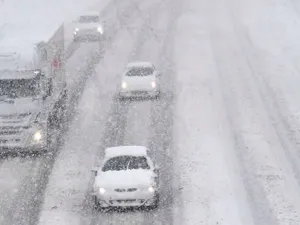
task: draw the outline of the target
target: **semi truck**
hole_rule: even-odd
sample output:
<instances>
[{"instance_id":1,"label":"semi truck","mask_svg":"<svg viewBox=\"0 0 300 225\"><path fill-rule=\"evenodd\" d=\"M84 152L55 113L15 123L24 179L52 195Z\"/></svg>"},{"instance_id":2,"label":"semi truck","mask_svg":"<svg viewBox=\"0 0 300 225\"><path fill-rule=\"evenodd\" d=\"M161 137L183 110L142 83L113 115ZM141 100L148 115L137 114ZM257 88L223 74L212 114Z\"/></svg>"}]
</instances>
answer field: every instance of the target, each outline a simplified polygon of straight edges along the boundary
<instances>
[{"instance_id":1,"label":"semi truck","mask_svg":"<svg viewBox=\"0 0 300 225\"><path fill-rule=\"evenodd\" d=\"M67 89L64 65L64 31L62 26L48 42L41 42L37 44L17 42L14 46L7 45L0 47L0 153L7 152L39 152L50 151L53 134L60 130L65 118L67 103Z\"/></svg>"}]
</instances>

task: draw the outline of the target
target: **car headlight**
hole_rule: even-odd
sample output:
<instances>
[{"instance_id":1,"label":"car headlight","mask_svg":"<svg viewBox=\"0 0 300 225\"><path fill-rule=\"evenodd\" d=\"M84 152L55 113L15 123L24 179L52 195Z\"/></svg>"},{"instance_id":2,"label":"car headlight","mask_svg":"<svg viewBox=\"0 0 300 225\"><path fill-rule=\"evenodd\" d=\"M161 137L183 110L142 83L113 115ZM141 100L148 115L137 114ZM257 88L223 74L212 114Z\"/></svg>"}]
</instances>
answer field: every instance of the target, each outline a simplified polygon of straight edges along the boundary
<instances>
[{"instance_id":1,"label":"car headlight","mask_svg":"<svg viewBox=\"0 0 300 225\"><path fill-rule=\"evenodd\" d=\"M104 33L102 32L104 32L102 27L98 26L100 27L97 27L97 31L102 34Z\"/></svg>"},{"instance_id":2,"label":"car headlight","mask_svg":"<svg viewBox=\"0 0 300 225\"><path fill-rule=\"evenodd\" d=\"M150 193L154 193L155 191L155 190L151 185L149 188L148 186L148 190Z\"/></svg>"},{"instance_id":3,"label":"car headlight","mask_svg":"<svg viewBox=\"0 0 300 225\"><path fill-rule=\"evenodd\" d=\"M79 28L75 28L75 31L79 31Z\"/></svg>"},{"instance_id":4,"label":"car headlight","mask_svg":"<svg viewBox=\"0 0 300 225\"><path fill-rule=\"evenodd\" d=\"M155 88L156 87L156 83L157 82L153 81L151 83L152 88Z\"/></svg>"},{"instance_id":5,"label":"car headlight","mask_svg":"<svg viewBox=\"0 0 300 225\"><path fill-rule=\"evenodd\" d=\"M41 141L41 140L43 137L42 132L40 131L36 131L33 136L33 140L37 142Z\"/></svg>"},{"instance_id":6,"label":"car headlight","mask_svg":"<svg viewBox=\"0 0 300 225\"><path fill-rule=\"evenodd\" d=\"M122 88L125 88L123 89L127 88L127 83L126 82L122 82Z\"/></svg>"},{"instance_id":7,"label":"car headlight","mask_svg":"<svg viewBox=\"0 0 300 225\"><path fill-rule=\"evenodd\" d=\"M103 194L107 191L103 188L99 188L99 193L101 194Z\"/></svg>"}]
</instances>

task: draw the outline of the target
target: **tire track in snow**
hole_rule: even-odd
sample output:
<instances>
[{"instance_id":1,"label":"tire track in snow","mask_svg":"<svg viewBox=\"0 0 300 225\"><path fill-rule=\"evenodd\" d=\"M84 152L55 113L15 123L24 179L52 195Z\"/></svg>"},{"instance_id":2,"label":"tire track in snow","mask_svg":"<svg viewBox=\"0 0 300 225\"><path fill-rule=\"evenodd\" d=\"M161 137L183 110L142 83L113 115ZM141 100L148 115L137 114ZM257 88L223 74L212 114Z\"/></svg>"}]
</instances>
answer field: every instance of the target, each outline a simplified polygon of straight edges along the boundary
<instances>
[{"instance_id":1,"label":"tire track in snow","mask_svg":"<svg viewBox=\"0 0 300 225\"><path fill-rule=\"evenodd\" d=\"M165 31L160 49L157 65L162 71L161 81L162 87L162 95L160 100L153 103L151 110L151 134L149 142L150 149L154 151L156 158L161 169L160 182L161 186L160 195L160 201L161 199L158 215L147 219L153 223L145 223L148 224L174 225L174 212L173 207L175 198L177 203L181 203L181 194L175 190L177 189L179 184L177 184L174 178L174 166L173 161L177 158L174 150L173 141L173 109L175 108L176 100L176 88L174 78L175 71L174 70L175 65L173 61L173 49L175 33L176 20L179 16L183 1L171 1L167 6L168 14L166 20L168 21L164 30Z\"/></svg>"},{"instance_id":2,"label":"tire track in snow","mask_svg":"<svg viewBox=\"0 0 300 225\"><path fill-rule=\"evenodd\" d=\"M276 96L275 92L270 86L265 78L265 76L256 70L258 64L259 58L259 53L256 49L255 45L252 41L247 28L241 25L236 23L236 28L241 32L237 32L237 36L240 42L239 43L244 52L248 62L249 66L252 71L252 77L253 77L260 96L268 113L269 118L275 131L276 131L277 137L282 146L282 149L286 149L285 153L290 162L292 167L299 186L300 188L300 154L298 150L300 145L300 138L298 134L291 129L289 118L284 112L278 101L275 96Z\"/></svg>"},{"instance_id":3,"label":"tire track in snow","mask_svg":"<svg viewBox=\"0 0 300 225\"><path fill-rule=\"evenodd\" d=\"M11 205L7 203L12 201L14 197L20 193L22 193L24 188L21 184L35 175L37 171L34 169L41 163L40 159L29 158L7 157L5 161L4 160L0 168L0 175L2 178L0 182L1 190L0 196L1 196L0 210L1 214L0 219L0 225L7 221L5 221L6 215L10 213L11 209Z\"/></svg>"},{"instance_id":4,"label":"tire track in snow","mask_svg":"<svg viewBox=\"0 0 300 225\"><path fill-rule=\"evenodd\" d=\"M238 39L240 47L244 53L248 65L251 70L251 77L255 84L258 93L265 109L270 125L273 131L274 139L279 147L279 149L274 148L272 152L275 158L278 158L283 172L290 177L284 177L286 186L286 182L288 187L283 190L286 192L278 196L281 206L275 213L279 222L292 221L292 224L299 224L300 220L298 217L300 210L300 200L299 196L300 186L300 165L299 142L300 138L297 132L293 131L289 123L288 116L276 98L276 95L274 91L270 86L267 81L264 74L262 74L258 71L259 59L260 55L251 39L247 29L237 20L237 16L231 11L232 20L234 24L236 35Z\"/></svg>"},{"instance_id":5,"label":"tire track in snow","mask_svg":"<svg viewBox=\"0 0 300 225\"><path fill-rule=\"evenodd\" d=\"M213 47L214 57L216 63L221 85L225 104L226 104L225 108L228 115L228 122L231 128L232 135L235 143L235 148L236 154L239 160L239 167L243 175L243 180L244 186L247 192L249 200L249 204L252 210L252 214L255 222L255 224L276 224L271 212L271 208L265 195L262 184L258 180L252 172L255 171L251 168L253 167L252 162L249 162L248 159L250 157L250 153L246 143L240 130L237 126L234 118L232 116L236 114L235 103L232 97L236 95L226 83L231 83L227 77L231 75L222 71L224 71L223 65L218 62L222 61L222 52L216 49L223 49L225 48L220 48L220 44L215 44L221 40L216 36L221 36L218 34L212 34L211 38ZM228 47L227 51L232 51Z\"/></svg>"},{"instance_id":6,"label":"tire track in snow","mask_svg":"<svg viewBox=\"0 0 300 225\"><path fill-rule=\"evenodd\" d=\"M232 31L232 24L227 24L228 15L218 10L215 14L219 16L212 14L209 18L211 41L211 45L216 65L217 71L220 81L225 103L225 110L227 111L228 121L231 128L232 136L235 143L235 155L237 156L240 170L243 176L243 183L248 195L249 203L254 223L258 225L273 224L278 224L272 213L272 207L267 199L263 184L256 175L256 166L252 159L251 150L248 145L249 143L240 127L238 115L241 115L238 108L239 100L241 94L245 93L247 102L253 100L249 95L249 88L245 82L241 78L239 75L235 76L236 73L243 73L248 72L249 68L247 68L242 57L238 59L239 49L235 44L234 33L224 33ZM214 6L219 7L223 9L227 7L225 2L223 6L215 2ZM227 59L231 60L232 64L226 61ZM238 86L234 86L238 79ZM242 107L246 110L246 104ZM222 19L223 21L218 20L218 18ZM249 121L251 118L247 118Z\"/></svg>"}]
</instances>

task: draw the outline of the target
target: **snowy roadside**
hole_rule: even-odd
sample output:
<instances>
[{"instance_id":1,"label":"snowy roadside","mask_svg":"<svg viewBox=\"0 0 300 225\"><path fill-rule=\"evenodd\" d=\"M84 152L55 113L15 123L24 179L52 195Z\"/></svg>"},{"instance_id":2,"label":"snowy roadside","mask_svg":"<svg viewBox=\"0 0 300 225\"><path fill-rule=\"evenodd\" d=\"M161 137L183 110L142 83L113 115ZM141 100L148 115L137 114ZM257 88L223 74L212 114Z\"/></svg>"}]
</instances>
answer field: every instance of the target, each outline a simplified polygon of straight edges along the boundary
<instances>
[{"instance_id":1,"label":"snowy roadside","mask_svg":"<svg viewBox=\"0 0 300 225\"><path fill-rule=\"evenodd\" d=\"M175 163L175 174L178 174L179 183L178 198L175 210L177 215L182 217L174 219L176 225L213 224L231 225L235 224L254 225L247 203L246 193L237 166L237 159L232 151L235 147L228 128L226 113L223 107L223 101L218 82L217 73L210 46L210 37L206 22L210 4L204 1L191 0L185 2L185 11L179 19L175 43L175 53L177 97L174 112L174 145L177 159Z\"/></svg>"},{"instance_id":2,"label":"snowy roadside","mask_svg":"<svg viewBox=\"0 0 300 225\"><path fill-rule=\"evenodd\" d=\"M84 223L84 216L82 216L83 206L89 186L90 178L90 170L95 162L95 158L99 154L100 138L105 122L105 116L109 112L113 97L118 79L118 75L126 62L128 58L135 39L125 28L118 35L112 48L107 51L102 62L96 68L96 72L87 83L86 90L78 108L79 110L75 120L71 126L71 130L68 141L55 162L54 168L50 177L48 186L45 193L44 205L40 217L39 224L44 225L50 225L71 224L78 225Z\"/></svg>"}]
</instances>

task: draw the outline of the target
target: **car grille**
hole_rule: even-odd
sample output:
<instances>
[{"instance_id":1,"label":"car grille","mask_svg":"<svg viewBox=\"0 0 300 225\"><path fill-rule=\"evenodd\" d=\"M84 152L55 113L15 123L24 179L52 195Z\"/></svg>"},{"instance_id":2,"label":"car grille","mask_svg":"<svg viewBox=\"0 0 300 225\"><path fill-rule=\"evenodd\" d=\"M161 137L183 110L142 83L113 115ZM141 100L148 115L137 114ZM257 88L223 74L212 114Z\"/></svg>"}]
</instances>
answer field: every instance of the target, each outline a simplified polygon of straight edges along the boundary
<instances>
[{"instance_id":1,"label":"car grille","mask_svg":"<svg viewBox=\"0 0 300 225\"><path fill-rule=\"evenodd\" d=\"M0 139L0 144L5 144L9 142L12 143L17 143L21 141L21 139L9 139L11 140L5 139Z\"/></svg>"},{"instance_id":2,"label":"car grille","mask_svg":"<svg viewBox=\"0 0 300 225\"><path fill-rule=\"evenodd\" d=\"M126 189L115 189L116 192L133 192L137 191L137 188L130 188Z\"/></svg>"},{"instance_id":3,"label":"car grille","mask_svg":"<svg viewBox=\"0 0 300 225\"><path fill-rule=\"evenodd\" d=\"M122 204L126 203L124 204L129 203L135 203L142 204L146 201L143 199L129 199L127 200L109 200L109 204L112 204L113 205L117 203L122 203L120 204L124 203Z\"/></svg>"},{"instance_id":4,"label":"car grille","mask_svg":"<svg viewBox=\"0 0 300 225\"><path fill-rule=\"evenodd\" d=\"M21 131L19 130L0 130L0 135L16 135L21 133Z\"/></svg>"},{"instance_id":5,"label":"car grille","mask_svg":"<svg viewBox=\"0 0 300 225\"><path fill-rule=\"evenodd\" d=\"M140 95L144 95L148 93L147 91L132 91L132 94Z\"/></svg>"},{"instance_id":6,"label":"car grille","mask_svg":"<svg viewBox=\"0 0 300 225\"><path fill-rule=\"evenodd\" d=\"M21 119L31 115L31 113L21 113L23 114L18 114L12 115L14 114L10 115L0 115L0 118L3 119Z\"/></svg>"}]
</instances>

